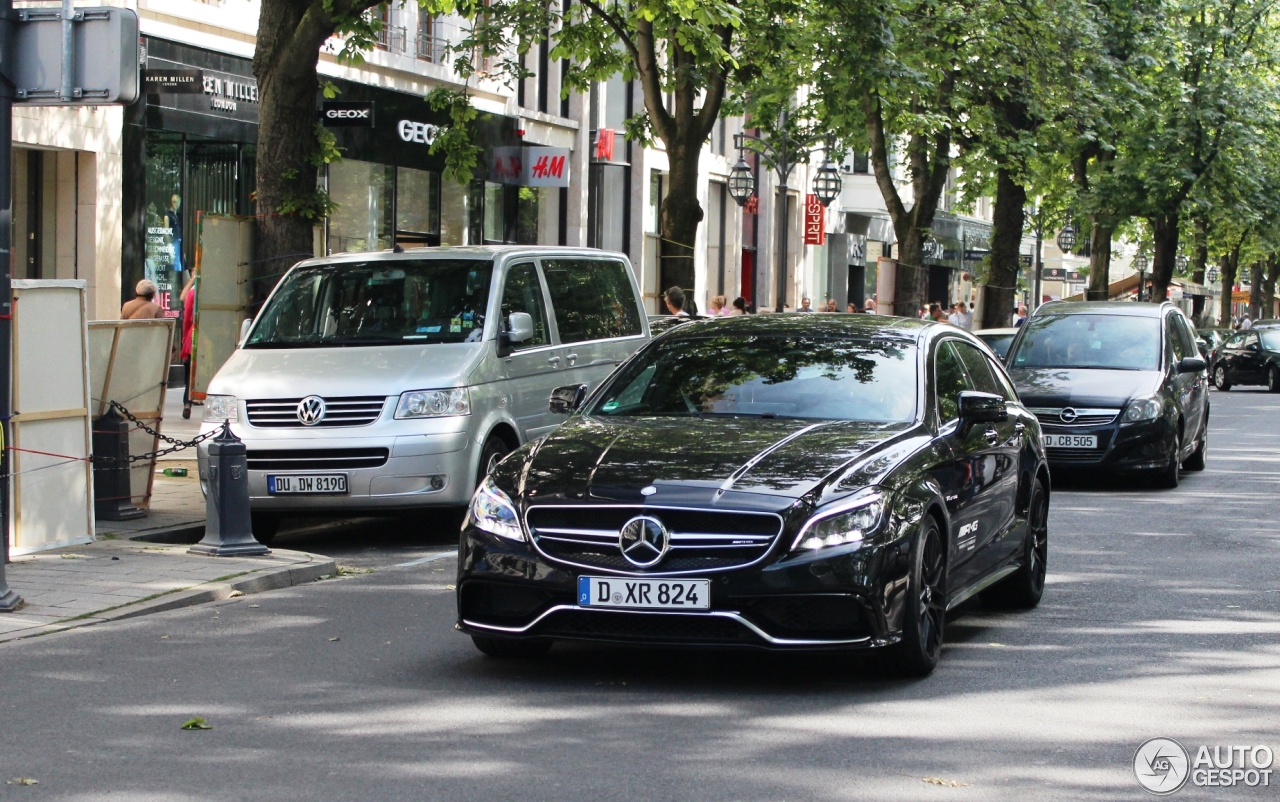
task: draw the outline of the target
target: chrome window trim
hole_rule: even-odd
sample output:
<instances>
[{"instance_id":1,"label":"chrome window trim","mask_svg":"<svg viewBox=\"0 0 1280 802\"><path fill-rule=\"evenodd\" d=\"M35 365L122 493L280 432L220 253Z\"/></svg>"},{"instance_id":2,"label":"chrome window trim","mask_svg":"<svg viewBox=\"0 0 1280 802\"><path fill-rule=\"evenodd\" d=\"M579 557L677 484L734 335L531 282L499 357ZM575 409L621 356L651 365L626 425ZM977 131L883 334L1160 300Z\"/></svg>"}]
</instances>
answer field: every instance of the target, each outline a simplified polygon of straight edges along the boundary
<instances>
[{"instance_id":1,"label":"chrome window trim","mask_svg":"<svg viewBox=\"0 0 1280 802\"><path fill-rule=\"evenodd\" d=\"M871 642L871 636L852 639L822 640L818 639L790 639L774 637L738 613L730 611L710 611L694 613L583 607L575 605L555 605L545 611L528 624L521 627L505 627L480 623L464 619L461 622L464 626L483 630L513 634L521 634L527 632L552 614L568 610L607 613L640 615L681 616L687 617L694 616L713 617L732 620L748 629L771 645L786 646L829 646L863 644Z\"/></svg>"}]
</instances>

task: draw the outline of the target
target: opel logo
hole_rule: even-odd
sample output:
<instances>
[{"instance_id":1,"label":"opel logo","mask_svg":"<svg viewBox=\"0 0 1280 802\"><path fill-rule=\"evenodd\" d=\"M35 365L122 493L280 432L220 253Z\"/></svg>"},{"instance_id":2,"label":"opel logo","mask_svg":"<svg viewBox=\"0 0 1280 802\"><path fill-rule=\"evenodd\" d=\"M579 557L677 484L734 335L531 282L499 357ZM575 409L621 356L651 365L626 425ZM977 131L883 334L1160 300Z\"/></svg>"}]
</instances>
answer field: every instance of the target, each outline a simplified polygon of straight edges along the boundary
<instances>
[{"instance_id":1,"label":"opel logo","mask_svg":"<svg viewBox=\"0 0 1280 802\"><path fill-rule=\"evenodd\" d=\"M1061 420L1065 423L1070 423L1076 420L1078 416L1077 411L1073 408L1068 407L1061 410L1059 415Z\"/></svg>"},{"instance_id":2,"label":"opel logo","mask_svg":"<svg viewBox=\"0 0 1280 802\"><path fill-rule=\"evenodd\" d=\"M632 564L641 568L651 567L663 559L669 547L669 535L663 524L655 518L644 516L638 516L625 523L619 533L619 547L625 559Z\"/></svg>"},{"instance_id":3,"label":"opel logo","mask_svg":"<svg viewBox=\"0 0 1280 802\"><path fill-rule=\"evenodd\" d=\"M318 424L324 419L326 412L326 407L324 399L318 396L310 396L301 400L298 404L296 414L300 423L305 426L313 426Z\"/></svg>"}]
</instances>

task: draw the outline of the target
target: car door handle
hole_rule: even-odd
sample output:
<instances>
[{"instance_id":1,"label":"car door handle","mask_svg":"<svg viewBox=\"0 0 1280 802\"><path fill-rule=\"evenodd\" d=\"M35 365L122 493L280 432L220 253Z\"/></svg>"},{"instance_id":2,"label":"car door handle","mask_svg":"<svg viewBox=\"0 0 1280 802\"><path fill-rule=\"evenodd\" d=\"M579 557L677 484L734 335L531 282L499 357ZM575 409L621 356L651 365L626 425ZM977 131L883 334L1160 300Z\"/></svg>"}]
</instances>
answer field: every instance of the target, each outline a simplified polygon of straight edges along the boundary
<instances>
[{"instance_id":1,"label":"car door handle","mask_svg":"<svg viewBox=\"0 0 1280 802\"><path fill-rule=\"evenodd\" d=\"M548 358L547 363L554 367L558 367L560 360L560 356L553 356Z\"/></svg>"},{"instance_id":2,"label":"car door handle","mask_svg":"<svg viewBox=\"0 0 1280 802\"><path fill-rule=\"evenodd\" d=\"M571 366L575 365L578 355L575 353L566 355L567 363L570 367Z\"/></svg>"}]
</instances>

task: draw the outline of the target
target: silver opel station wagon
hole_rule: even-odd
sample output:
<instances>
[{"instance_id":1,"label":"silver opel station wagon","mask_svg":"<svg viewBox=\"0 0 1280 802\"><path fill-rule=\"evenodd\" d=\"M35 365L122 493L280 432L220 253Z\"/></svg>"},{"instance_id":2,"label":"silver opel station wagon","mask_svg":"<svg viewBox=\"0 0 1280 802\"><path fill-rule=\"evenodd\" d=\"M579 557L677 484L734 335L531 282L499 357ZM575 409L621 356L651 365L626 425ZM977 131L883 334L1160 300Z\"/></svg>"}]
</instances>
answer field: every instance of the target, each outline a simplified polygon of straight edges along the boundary
<instances>
[{"instance_id":1,"label":"silver opel station wagon","mask_svg":"<svg viewBox=\"0 0 1280 802\"><path fill-rule=\"evenodd\" d=\"M626 255L598 250L524 246L478 246L351 254L302 261L282 278L254 320L246 321L239 347L212 379L205 402L202 432L227 422L246 445L255 536L266 542L274 536L282 514L375 512L467 505L478 482L506 453L553 430L567 415L552 413L549 398L556 387L584 384L592 388L651 337L635 277ZM208 474L207 444L199 453L202 487Z\"/></svg>"}]
</instances>

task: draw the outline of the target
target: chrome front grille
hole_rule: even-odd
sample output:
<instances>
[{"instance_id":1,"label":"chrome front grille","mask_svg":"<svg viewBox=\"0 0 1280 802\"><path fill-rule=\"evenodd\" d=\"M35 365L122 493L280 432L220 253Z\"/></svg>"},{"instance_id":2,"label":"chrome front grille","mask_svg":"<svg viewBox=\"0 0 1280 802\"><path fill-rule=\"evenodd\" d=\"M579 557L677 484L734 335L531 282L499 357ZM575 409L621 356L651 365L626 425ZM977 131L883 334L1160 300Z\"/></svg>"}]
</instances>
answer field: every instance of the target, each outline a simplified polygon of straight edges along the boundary
<instances>
[{"instance_id":1,"label":"chrome front grille","mask_svg":"<svg viewBox=\"0 0 1280 802\"><path fill-rule=\"evenodd\" d=\"M254 400L246 400L246 409L249 425L261 428L325 428L358 426L372 424L381 414L387 399L383 396L324 398L325 414L322 420L312 426L304 427L298 416L298 407L303 398Z\"/></svg>"},{"instance_id":2,"label":"chrome front grille","mask_svg":"<svg viewBox=\"0 0 1280 802\"><path fill-rule=\"evenodd\" d=\"M1115 421L1122 410L1105 408L1066 408L1035 408L1031 409L1041 424L1062 427L1075 427L1107 425ZM1074 418L1070 420L1065 420L1062 413L1067 409L1069 418L1074 411Z\"/></svg>"},{"instance_id":3,"label":"chrome front grille","mask_svg":"<svg viewBox=\"0 0 1280 802\"><path fill-rule=\"evenodd\" d=\"M250 470L265 471L302 471L343 470L380 467L386 464L390 451L384 447L363 448L247 450L247 466Z\"/></svg>"},{"instance_id":4,"label":"chrome front grille","mask_svg":"<svg viewBox=\"0 0 1280 802\"><path fill-rule=\"evenodd\" d=\"M547 557L578 566L630 573L692 573L727 570L754 563L765 556L781 532L783 521L778 514L634 505L543 505L527 510L525 522L536 546ZM669 533L670 547L665 557L653 567L640 569L623 557L619 544L619 533L625 523L640 514L660 520Z\"/></svg>"}]
</instances>

